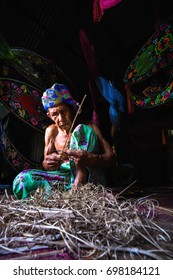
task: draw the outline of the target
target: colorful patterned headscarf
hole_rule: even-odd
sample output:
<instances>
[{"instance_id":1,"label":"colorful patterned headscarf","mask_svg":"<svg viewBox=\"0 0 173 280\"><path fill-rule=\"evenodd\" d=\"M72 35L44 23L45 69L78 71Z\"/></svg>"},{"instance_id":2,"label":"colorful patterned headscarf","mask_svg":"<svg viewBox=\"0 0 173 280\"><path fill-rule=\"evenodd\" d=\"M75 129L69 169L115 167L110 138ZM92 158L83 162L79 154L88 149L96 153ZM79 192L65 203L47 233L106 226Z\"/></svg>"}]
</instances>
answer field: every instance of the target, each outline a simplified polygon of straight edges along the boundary
<instances>
[{"instance_id":1,"label":"colorful patterned headscarf","mask_svg":"<svg viewBox=\"0 0 173 280\"><path fill-rule=\"evenodd\" d=\"M46 90L43 94L42 99L42 103L45 110L49 110L48 109L60 104L63 103L67 104L72 105L76 112L78 108L78 104L73 98L69 90L66 85L62 84L59 84L55 83L52 87Z\"/></svg>"}]
</instances>

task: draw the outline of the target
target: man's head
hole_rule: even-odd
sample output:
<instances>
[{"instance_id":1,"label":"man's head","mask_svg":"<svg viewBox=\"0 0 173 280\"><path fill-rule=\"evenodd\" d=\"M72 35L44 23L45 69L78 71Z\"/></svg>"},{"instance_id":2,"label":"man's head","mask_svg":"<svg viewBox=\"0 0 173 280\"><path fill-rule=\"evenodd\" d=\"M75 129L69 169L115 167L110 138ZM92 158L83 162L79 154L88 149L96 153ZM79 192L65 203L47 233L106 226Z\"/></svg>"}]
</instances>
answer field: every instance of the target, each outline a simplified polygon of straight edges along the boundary
<instances>
[{"instance_id":1,"label":"man's head","mask_svg":"<svg viewBox=\"0 0 173 280\"><path fill-rule=\"evenodd\" d=\"M65 104L66 103L61 103L53 107L48 109L47 114L48 117L60 128L67 128L71 126L74 116L74 111L71 105Z\"/></svg>"},{"instance_id":2,"label":"man's head","mask_svg":"<svg viewBox=\"0 0 173 280\"><path fill-rule=\"evenodd\" d=\"M74 109L76 112L78 108L78 105L76 101L73 98L68 88L63 84L59 84L55 83L52 87L46 90L43 94L42 99L42 103L45 110L48 111L49 108L52 108L60 104L62 104L71 105Z\"/></svg>"}]
</instances>

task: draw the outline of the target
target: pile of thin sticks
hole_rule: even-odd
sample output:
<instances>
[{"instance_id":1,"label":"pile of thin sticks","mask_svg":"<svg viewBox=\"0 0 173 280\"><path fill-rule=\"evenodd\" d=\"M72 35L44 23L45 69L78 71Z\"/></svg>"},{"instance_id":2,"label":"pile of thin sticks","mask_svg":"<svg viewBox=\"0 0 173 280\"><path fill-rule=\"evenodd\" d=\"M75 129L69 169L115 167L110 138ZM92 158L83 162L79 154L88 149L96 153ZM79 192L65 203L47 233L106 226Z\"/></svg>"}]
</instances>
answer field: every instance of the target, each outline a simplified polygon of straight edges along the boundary
<instances>
[{"instance_id":1,"label":"pile of thin sticks","mask_svg":"<svg viewBox=\"0 0 173 280\"><path fill-rule=\"evenodd\" d=\"M171 241L171 237L157 222L157 213L158 201L146 198L134 199L126 199L119 195L114 195L109 191L100 186L95 186L91 184L87 184L72 192L63 192L61 188L53 190L48 199L42 189L38 189L34 195L29 199L25 200L18 200L6 193L1 200L0 205L0 254L18 253L20 257L25 250L30 252L35 249L49 248L54 249L58 254L64 247L74 259L173 259L173 252L168 248Z\"/></svg>"}]
</instances>

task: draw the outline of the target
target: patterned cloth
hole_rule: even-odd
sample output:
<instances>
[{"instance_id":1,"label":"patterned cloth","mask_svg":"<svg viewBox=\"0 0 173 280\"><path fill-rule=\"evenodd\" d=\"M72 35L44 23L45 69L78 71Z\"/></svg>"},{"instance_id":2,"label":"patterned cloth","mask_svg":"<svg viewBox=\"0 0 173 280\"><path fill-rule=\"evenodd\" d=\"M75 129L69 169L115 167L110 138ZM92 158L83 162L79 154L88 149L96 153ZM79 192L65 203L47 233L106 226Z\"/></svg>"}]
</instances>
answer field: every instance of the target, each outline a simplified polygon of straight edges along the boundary
<instances>
[{"instance_id":1,"label":"patterned cloth","mask_svg":"<svg viewBox=\"0 0 173 280\"><path fill-rule=\"evenodd\" d=\"M71 160L62 164L58 170L54 171L44 171L36 169L31 169L25 170L18 174L14 180L13 185L13 192L15 196L19 199L23 199L29 197L30 193L34 191L39 187L44 188L47 195L49 195L53 186L58 186L58 183L61 182L66 190L69 190L74 181L76 169L75 163ZM99 142L97 136L91 127L83 124L79 124L74 130L71 138L70 149L79 149L86 150L93 153L98 154L99 152ZM106 180L105 171L101 168L95 168L87 167L88 171L88 182L91 182L95 184L99 184L106 185Z\"/></svg>"},{"instance_id":2,"label":"patterned cloth","mask_svg":"<svg viewBox=\"0 0 173 280\"><path fill-rule=\"evenodd\" d=\"M45 110L46 110L62 103L66 103L72 105L77 112L77 107L78 105L76 101L73 98L66 85L62 84L59 84L55 83L52 87L48 89L43 93L42 100L43 106Z\"/></svg>"}]
</instances>

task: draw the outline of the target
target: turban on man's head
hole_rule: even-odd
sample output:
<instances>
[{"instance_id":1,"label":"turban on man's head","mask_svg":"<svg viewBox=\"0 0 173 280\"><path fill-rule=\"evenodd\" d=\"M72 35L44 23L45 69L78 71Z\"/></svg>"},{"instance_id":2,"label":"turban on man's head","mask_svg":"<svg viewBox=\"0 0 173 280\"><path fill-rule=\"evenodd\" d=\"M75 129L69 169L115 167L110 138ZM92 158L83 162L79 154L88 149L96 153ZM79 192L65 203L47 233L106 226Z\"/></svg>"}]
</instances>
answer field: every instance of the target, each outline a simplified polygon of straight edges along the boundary
<instances>
[{"instance_id":1,"label":"turban on man's head","mask_svg":"<svg viewBox=\"0 0 173 280\"><path fill-rule=\"evenodd\" d=\"M62 103L68 104L73 106L73 107L77 112L78 107L78 103L73 99L69 90L66 85L62 84L59 84L55 83L52 87L46 90L43 94L42 99L42 103L45 110L46 110Z\"/></svg>"}]
</instances>

